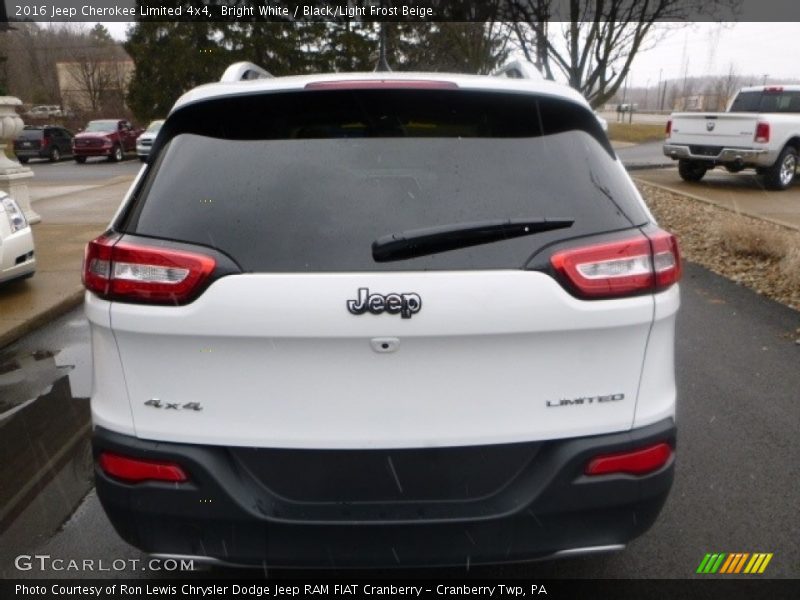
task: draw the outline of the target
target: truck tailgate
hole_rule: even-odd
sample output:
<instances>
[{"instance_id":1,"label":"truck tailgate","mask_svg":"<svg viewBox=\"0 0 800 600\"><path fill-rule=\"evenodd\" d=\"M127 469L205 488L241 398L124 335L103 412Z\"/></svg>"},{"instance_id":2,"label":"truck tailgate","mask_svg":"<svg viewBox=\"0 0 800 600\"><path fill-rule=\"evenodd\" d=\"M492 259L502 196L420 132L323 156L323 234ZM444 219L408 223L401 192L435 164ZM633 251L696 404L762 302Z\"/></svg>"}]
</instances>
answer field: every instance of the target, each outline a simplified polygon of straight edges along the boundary
<instances>
[{"instance_id":1,"label":"truck tailgate","mask_svg":"<svg viewBox=\"0 0 800 600\"><path fill-rule=\"evenodd\" d=\"M672 128L667 143L674 144L701 145L723 147L752 147L754 143L754 138L757 121L757 115L750 113L674 113L672 117Z\"/></svg>"}]
</instances>

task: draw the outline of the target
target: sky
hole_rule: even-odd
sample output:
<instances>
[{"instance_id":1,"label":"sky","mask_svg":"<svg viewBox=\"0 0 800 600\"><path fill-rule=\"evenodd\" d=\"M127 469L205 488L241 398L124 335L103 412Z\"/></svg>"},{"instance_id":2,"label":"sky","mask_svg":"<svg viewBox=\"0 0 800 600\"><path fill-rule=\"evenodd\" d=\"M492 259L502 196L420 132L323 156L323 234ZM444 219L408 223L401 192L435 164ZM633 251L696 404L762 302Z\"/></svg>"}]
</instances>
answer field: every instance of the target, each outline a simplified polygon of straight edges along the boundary
<instances>
[{"instance_id":1,"label":"sky","mask_svg":"<svg viewBox=\"0 0 800 600\"><path fill-rule=\"evenodd\" d=\"M685 70L689 76L716 75L726 75L732 66L738 75L751 75L758 78L752 82L759 85L766 74L768 82L779 82L786 79L800 79L800 69L796 45L800 35L800 23L771 23L767 22L717 23L704 22L685 25L655 34L650 39L650 48L639 53L634 60L629 80L629 87L655 86L659 79L683 79ZM116 39L124 39L128 23L103 23Z\"/></svg>"}]
</instances>

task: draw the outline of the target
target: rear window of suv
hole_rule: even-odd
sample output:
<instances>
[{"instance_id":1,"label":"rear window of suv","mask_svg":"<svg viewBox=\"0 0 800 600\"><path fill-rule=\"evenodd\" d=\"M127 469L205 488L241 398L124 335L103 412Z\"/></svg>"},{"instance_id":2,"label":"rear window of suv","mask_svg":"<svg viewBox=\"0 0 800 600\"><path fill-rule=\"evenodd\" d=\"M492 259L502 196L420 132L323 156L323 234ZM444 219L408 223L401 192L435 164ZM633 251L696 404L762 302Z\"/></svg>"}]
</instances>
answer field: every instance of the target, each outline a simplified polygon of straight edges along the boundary
<instances>
[{"instance_id":1,"label":"rear window of suv","mask_svg":"<svg viewBox=\"0 0 800 600\"><path fill-rule=\"evenodd\" d=\"M44 133L44 129L28 129L26 128L20 133L17 139L32 140L41 140Z\"/></svg>"},{"instance_id":2,"label":"rear window of suv","mask_svg":"<svg viewBox=\"0 0 800 600\"><path fill-rule=\"evenodd\" d=\"M526 94L445 90L372 90L367 89L264 94L203 102L174 113L164 126L156 158L116 229L137 235L203 245L225 252L247 272L357 271L522 268L540 247L563 239L623 229L645 223L647 218L594 115L585 107L553 97ZM500 219L574 218L571 228L391 262L375 263L370 250L375 239L412 230Z\"/></svg>"}]
</instances>

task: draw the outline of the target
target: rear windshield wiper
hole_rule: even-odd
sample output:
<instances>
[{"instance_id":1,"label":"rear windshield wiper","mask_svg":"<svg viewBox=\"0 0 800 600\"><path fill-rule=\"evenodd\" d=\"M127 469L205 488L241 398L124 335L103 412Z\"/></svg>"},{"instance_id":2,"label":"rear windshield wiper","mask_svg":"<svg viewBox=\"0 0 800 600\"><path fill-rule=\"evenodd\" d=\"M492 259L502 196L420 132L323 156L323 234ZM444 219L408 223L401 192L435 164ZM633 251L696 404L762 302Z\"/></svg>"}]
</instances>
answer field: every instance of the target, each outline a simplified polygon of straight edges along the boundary
<instances>
[{"instance_id":1,"label":"rear windshield wiper","mask_svg":"<svg viewBox=\"0 0 800 600\"><path fill-rule=\"evenodd\" d=\"M372 243L372 255L375 262L386 262L407 259L462 248L525 236L543 232L571 227L575 221L571 219L508 219L504 220L490 220L470 223L450 224L431 228L417 229L383 236Z\"/></svg>"}]
</instances>

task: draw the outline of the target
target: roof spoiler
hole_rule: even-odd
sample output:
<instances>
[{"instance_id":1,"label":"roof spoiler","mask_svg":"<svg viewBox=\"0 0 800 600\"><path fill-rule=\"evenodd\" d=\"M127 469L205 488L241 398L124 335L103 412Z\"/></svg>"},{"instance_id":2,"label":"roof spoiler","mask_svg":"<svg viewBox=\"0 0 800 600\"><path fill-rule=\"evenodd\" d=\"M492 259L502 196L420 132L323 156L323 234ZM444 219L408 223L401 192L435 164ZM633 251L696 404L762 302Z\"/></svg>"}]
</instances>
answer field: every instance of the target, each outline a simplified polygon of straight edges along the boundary
<instances>
[{"instance_id":1,"label":"roof spoiler","mask_svg":"<svg viewBox=\"0 0 800 600\"><path fill-rule=\"evenodd\" d=\"M542 76L535 66L528 62L516 60L506 64L491 74L492 76L518 79L541 80Z\"/></svg>"},{"instance_id":2,"label":"roof spoiler","mask_svg":"<svg viewBox=\"0 0 800 600\"><path fill-rule=\"evenodd\" d=\"M219 82L227 83L260 79L272 78L273 76L263 68L250 62L245 61L232 64L226 69Z\"/></svg>"}]
</instances>

